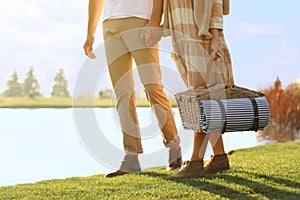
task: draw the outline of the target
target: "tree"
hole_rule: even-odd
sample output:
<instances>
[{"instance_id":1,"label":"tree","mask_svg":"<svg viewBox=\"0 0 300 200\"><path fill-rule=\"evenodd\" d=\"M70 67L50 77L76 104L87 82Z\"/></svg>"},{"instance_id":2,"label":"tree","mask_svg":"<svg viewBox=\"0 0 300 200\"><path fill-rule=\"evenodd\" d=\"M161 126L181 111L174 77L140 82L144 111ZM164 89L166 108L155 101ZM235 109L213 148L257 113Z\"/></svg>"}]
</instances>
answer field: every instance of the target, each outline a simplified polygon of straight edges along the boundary
<instances>
[{"instance_id":1,"label":"tree","mask_svg":"<svg viewBox=\"0 0 300 200\"><path fill-rule=\"evenodd\" d=\"M15 97L22 96L22 86L19 82L19 79L17 74L15 70L11 75L7 82L5 91L4 92L4 96L9 97Z\"/></svg>"},{"instance_id":2,"label":"tree","mask_svg":"<svg viewBox=\"0 0 300 200\"><path fill-rule=\"evenodd\" d=\"M33 98L36 97L41 96L40 89L40 87L37 80L35 76L33 67L30 67L29 71L26 74L23 86L23 95L27 97Z\"/></svg>"},{"instance_id":3,"label":"tree","mask_svg":"<svg viewBox=\"0 0 300 200\"><path fill-rule=\"evenodd\" d=\"M54 97L70 97L69 92L68 83L66 79L65 74L63 69L59 69L54 79L54 83L52 87L51 95Z\"/></svg>"},{"instance_id":4,"label":"tree","mask_svg":"<svg viewBox=\"0 0 300 200\"><path fill-rule=\"evenodd\" d=\"M297 79L289 85L287 87L285 91L286 92L287 100L288 104L289 104L287 112L289 123L289 125L293 130L300 131L300 89L300 80L298 79Z\"/></svg>"},{"instance_id":5,"label":"tree","mask_svg":"<svg viewBox=\"0 0 300 200\"><path fill-rule=\"evenodd\" d=\"M262 91L267 99L269 103L270 111L270 122L266 129L261 133L262 139L269 139L274 140L279 142L292 141L296 140L299 136L300 127L299 123L300 117L300 81L298 80L289 85L286 89L282 88L281 82L278 77L274 84L274 86L268 89Z\"/></svg>"}]
</instances>

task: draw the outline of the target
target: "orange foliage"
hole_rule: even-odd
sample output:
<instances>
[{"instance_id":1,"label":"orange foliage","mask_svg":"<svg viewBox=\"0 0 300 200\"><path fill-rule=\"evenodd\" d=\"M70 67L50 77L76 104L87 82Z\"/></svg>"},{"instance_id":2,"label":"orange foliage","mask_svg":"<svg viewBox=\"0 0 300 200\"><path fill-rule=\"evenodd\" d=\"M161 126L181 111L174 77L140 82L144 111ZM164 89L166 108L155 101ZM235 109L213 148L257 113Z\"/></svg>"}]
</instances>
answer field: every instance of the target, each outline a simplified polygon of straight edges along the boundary
<instances>
[{"instance_id":1,"label":"orange foliage","mask_svg":"<svg viewBox=\"0 0 300 200\"><path fill-rule=\"evenodd\" d=\"M293 141L299 139L300 127L300 83L296 81L289 85L286 89L282 88L281 82L278 77L273 86L267 89L262 90L269 103L270 111L270 122L264 131L261 132L261 138L266 139L274 140L278 142Z\"/></svg>"}]
</instances>

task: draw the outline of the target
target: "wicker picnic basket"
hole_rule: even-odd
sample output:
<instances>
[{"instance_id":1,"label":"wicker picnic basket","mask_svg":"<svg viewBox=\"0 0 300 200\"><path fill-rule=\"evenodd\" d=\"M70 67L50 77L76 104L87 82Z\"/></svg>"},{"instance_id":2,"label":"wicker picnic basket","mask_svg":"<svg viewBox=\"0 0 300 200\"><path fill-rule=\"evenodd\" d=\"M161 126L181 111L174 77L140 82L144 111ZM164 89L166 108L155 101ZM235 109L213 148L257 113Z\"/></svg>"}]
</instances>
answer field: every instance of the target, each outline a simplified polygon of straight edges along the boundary
<instances>
[{"instance_id":1,"label":"wicker picnic basket","mask_svg":"<svg viewBox=\"0 0 300 200\"><path fill-rule=\"evenodd\" d=\"M194 89L189 89L185 91L175 94L175 99L176 99L183 127L187 129L193 130L199 132L201 131L200 116L200 105L202 100L221 100L228 99L247 98L251 99L264 96L264 94L258 91L251 90L247 88L238 86L231 82L233 78L229 71L229 65L227 60L223 53L219 53L220 58L223 62L224 66L227 70L227 77L226 82L222 84L218 83L211 83L213 73L212 72L212 68L215 67L214 61L210 61L208 65L207 72L208 77L206 81L207 84L198 88Z\"/></svg>"},{"instance_id":2,"label":"wicker picnic basket","mask_svg":"<svg viewBox=\"0 0 300 200\"><path fill-rule=\"evenodd\" d=\"M177 102L182 124L185 129L193 130L198 132L201 131L200 118L200 100L219 100L223 99L244 98L248 98L263 97L264 95L263 93L234 85L215 84L210 86L205 86L195 89L191 89L175 94L175 98Z\"/></svg>"}]
</instances>

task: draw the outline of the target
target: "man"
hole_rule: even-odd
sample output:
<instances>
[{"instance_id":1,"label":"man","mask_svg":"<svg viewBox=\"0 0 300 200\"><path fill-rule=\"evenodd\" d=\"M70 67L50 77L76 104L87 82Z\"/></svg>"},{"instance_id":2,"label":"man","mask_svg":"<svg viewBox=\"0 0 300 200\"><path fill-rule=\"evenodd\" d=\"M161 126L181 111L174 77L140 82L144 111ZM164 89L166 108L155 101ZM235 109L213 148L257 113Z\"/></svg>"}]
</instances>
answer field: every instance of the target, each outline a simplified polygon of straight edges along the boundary
<instances>
[{"instance_id":1,"label":"man","mask_svg":"<svg viewBox=\"0 0 300 200\"><path fill-rule=\"evenodd\" d=\"M161 83L161 73L159 63L159 54L157 46L153 47L147 47L145 40L140 37L142 28L148 23L152 10L152 0L89 0L89 15L87 37L84 47L85 53L88 57L93 59L97 56L93 53L94 34L103 9L104 11L102 18L103 22L103 34L105 42L105 48L109 71L110 76L117 101L116 107L121 125L123 136L123 143L125 152L125 156L118 171L106 175L106 177L112 177L134 172L139 172L141 169L138 158L138 154L143 153L135 103L135 92L132 71L132 59L136 63L140 79L143 84L147 98L156 117L161 130L164 144L169 150L169 161L167 170L179 169L181 165L181 154L180 143L170 104Z\"/></svg>"}]
</instances>

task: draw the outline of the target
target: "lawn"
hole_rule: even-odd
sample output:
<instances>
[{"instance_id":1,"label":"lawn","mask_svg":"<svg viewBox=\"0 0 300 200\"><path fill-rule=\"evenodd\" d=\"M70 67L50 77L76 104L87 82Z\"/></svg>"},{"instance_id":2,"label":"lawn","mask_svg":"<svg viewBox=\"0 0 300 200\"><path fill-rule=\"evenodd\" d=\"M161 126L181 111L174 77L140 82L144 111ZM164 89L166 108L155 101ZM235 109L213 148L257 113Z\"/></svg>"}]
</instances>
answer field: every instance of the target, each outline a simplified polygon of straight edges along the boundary
<instances>
[{"instance_id":1,"label":"lawn","mask_svg":"<svg viewBox=\"0 0 300 200\"><path fill-rule=\"evenodd\" d=\"M295 142L293 143L281 143L237 150L229 157L231 165L231 169L221 173L206 175L205 178L174 180L165 179L174 172L166 172L164 167L158 167L144 170L142 174L129 174L119 177L108 179L104 178L102 174L98 174L88 177L73 177L66 179L42 181L34 184L24 184L13 186L0 187L0 199L32 199L36 200L43 199L86 199L90 200L97 199L189 199L258 199L268 199L299 200L300 194L300 143Z\"/></svg>"},{"instance_id":2,"label":"lawn","mask_svg":"<svg viewBox=\"0 0 300 200\"><path fill-rule=\"evenodd\" d=\"M53 97L49 98L41 97L33 98L19 97L16 97L12 98L0 98L0 108L61 108L84 107L111 107L115 105L114 101L110 99L88 98L65 98ZM149 106L149 103L145 100L140 100L138 101L137 102L137 107L142 107ZM176 106L176 104L175 99L171 101L172 106Z\"/></svg>"}]
</instances>

